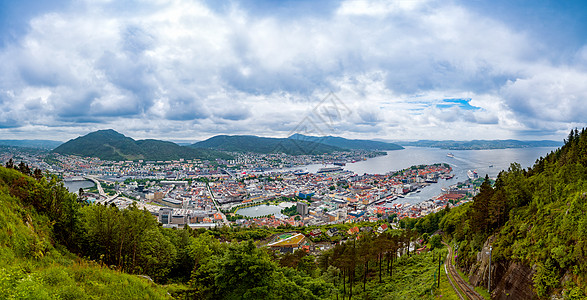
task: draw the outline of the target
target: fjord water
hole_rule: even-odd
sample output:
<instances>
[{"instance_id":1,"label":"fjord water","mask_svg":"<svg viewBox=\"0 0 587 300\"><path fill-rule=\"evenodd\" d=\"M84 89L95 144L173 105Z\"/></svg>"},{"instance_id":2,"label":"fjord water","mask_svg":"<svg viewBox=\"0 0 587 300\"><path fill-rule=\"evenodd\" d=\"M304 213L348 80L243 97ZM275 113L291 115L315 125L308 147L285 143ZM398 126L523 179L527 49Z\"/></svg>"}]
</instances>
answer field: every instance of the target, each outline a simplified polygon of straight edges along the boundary
<instances>
[{"instance_id":1,"label":"fjord water","mask_svg":"<svg viewBox=\"0 0 587 300\"><path fill-rule=\"evenodd\" d=\"M496 177L501 170L507 170L512 162L517 162L524 168L531 167L537 159L557 149L553 147L520 148L479 150L451 150L422 147L407 147L403 150L387 151L387 155L368 159L354 163L349 163L343 168L354 172L359 175L368 174L383 174L404 169L414 165L441 163L447 163L452 167L455 178L448 180L441 180L437 183L422 189L420 193L413 193L403 199L399 199L395 202L416 203L427 200L440 194L443 187L447 187L458 182L467 180L467 170L477 170L479 176L483 177L487 174L491 177ZM315 164L306 167L311 173L326 165ZM455 157L448 157L447 153L452 153Z\"/></svg>"},{"instance_id":2,"label":"fjord water","mask_svg":"<svg viewBox=\"0 0 587 300\"><path fill-rule=\"evenodd\" d=\"M83 189L89 188L95 186L95 185L92 181L86 180L82 180L84 181L70 181L64 182L64 186L69 190L67 191L78 194L80 188L85 188Z\"/></svg>"}]
</instances>

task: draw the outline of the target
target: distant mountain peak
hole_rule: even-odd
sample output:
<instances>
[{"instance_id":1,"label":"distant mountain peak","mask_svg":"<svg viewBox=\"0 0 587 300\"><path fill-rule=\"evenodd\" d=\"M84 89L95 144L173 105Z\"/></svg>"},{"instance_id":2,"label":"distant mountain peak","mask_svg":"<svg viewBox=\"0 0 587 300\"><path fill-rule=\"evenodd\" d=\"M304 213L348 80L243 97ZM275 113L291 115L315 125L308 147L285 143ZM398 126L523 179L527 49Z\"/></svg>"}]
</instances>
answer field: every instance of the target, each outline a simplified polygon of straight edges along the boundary
<instances>
[{"instance_id":1,"label":"distant mountain peak","mask_svg":"<svg viewBox=\"0 0 587 300\"><path fill-rule=\"evenodd\" d=\"M349 149L376 150L399 150L404 148L397 144L378 141L369 140L353 139L347 139L342 137L330 136L310 136L297 133L290 136L289 139L322 143L327 145Z\"/></svg>"},{"instance_id":2,"label":"distant mountain peak","mask_svg":"<svg viewBox=\"0 0 587 300\"><path fill-rule=\"evenodd\" d=\"M320 154L329 153L337 151L347 151L346 148L323 144L317 141L309 141L297 140L286 138L278 138L262 137L250 135L218 135L202 141L192 144L191 147L237 152L248 152L268 154L269 153L284 153L289 155Z\"/></svg>"},{"instance_id":3,"label":"distant mountain peak","mask_svg":"<svg viewBox=\"0 0 587 300\"><path fill-rule=\"evenodd\" d=\"M192 159L196 158L201 159L230 158L230 155L211 150L197 149L178 145L172 142L163 141L152 139L137 141L118 132L112 129L106 129L89 133L67 142L54 149L53 152L65 154L94 157L106 160L112 160L116 161L123 160L174 160L182 158L187 159Z\"/></svg>"}]
</instances>

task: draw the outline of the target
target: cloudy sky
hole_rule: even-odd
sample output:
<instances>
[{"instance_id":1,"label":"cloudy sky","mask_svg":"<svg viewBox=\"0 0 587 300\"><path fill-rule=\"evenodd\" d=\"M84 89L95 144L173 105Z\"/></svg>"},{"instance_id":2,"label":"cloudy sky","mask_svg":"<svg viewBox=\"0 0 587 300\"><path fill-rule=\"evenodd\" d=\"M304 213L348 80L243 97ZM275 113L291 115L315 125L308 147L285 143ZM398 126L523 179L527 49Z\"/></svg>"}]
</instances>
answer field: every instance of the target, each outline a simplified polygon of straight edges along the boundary
<instances>
[{"instance_id":1,"label":"cloudy sky","mask_svg":"<svg viewBox=\"0 0 587 300\"><path fill-rule=\"evenodd\" d=\"M442 0L254 1L140 0L120 1L98 0L20 1L0 0L0 139L43 139L68 140L95 130L111 128L134 138L154 138L179 141L195 141L219 134L249 134L284 137L296 132L394 140L433 139L563 139L571 128L587 126L587 9L582 1L460 1Z\"/></svg>"}]
</instances>

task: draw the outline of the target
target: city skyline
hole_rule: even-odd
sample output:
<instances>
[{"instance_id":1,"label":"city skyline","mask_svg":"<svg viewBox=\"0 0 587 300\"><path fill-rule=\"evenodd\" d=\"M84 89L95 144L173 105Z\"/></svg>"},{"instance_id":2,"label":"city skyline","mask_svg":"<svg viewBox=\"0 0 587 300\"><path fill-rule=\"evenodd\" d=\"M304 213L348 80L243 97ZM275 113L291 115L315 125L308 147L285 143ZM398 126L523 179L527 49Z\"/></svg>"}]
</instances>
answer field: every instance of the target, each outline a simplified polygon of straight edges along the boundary
<instances>
[{"instance_id":1,"label":"city skyline","mask_svg":"<svg viewBox=\"0 0 587 300\"><path fill-rule=\"evenodd\" d=\"M547 1L530 2L440 1L325 1L317 4L310 1L233 1L221 4L208 1L69 1L0 3L0 60L4 69L0 76L0 139L47 139L65 141L96 130L112 128L136 139L151 138L178 141L197 141L221 134L285 137L297 132L308 116L317 129L310 134L384 140L470 140L477 139L562 140L571 128L587 126L582 116L587 115L587 60L585 6L581 1L558 3ZM336 99L333 119L321 114L332 99Z\"/></svg>"}]
</instances>

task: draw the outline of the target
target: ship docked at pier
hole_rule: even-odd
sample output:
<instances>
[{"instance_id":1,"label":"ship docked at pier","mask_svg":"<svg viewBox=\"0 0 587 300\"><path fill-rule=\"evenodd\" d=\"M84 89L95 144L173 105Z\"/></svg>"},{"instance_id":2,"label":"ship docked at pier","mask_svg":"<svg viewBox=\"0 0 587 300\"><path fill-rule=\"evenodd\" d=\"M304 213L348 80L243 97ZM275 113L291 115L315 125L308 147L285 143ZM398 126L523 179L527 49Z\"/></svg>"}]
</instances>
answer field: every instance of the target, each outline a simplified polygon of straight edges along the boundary
<instances>
[{"instance_id":1,"label":"ship docked at pier","mask_svg":"<svg viewBox=\"0 0 587 300\"><path fill-rule=\"evenodd\" d=\"M344 170L340 167L323 167L325 168L321 168L316 172L319 173L324 173L333 172L342 171Z\"/></svg>"},{"instance_id":2,"label":"ship docked at pier","mask_svg":"<svg viewBox=\"0 0 587 300\"><path fill-rule=\"evenodd\" d=\"M467 176L468 176L470 180L474 180L478 178L479 178L479 176L477 172L477 170L468 170L467 172Z\"/></svg>"}]
</instances>

